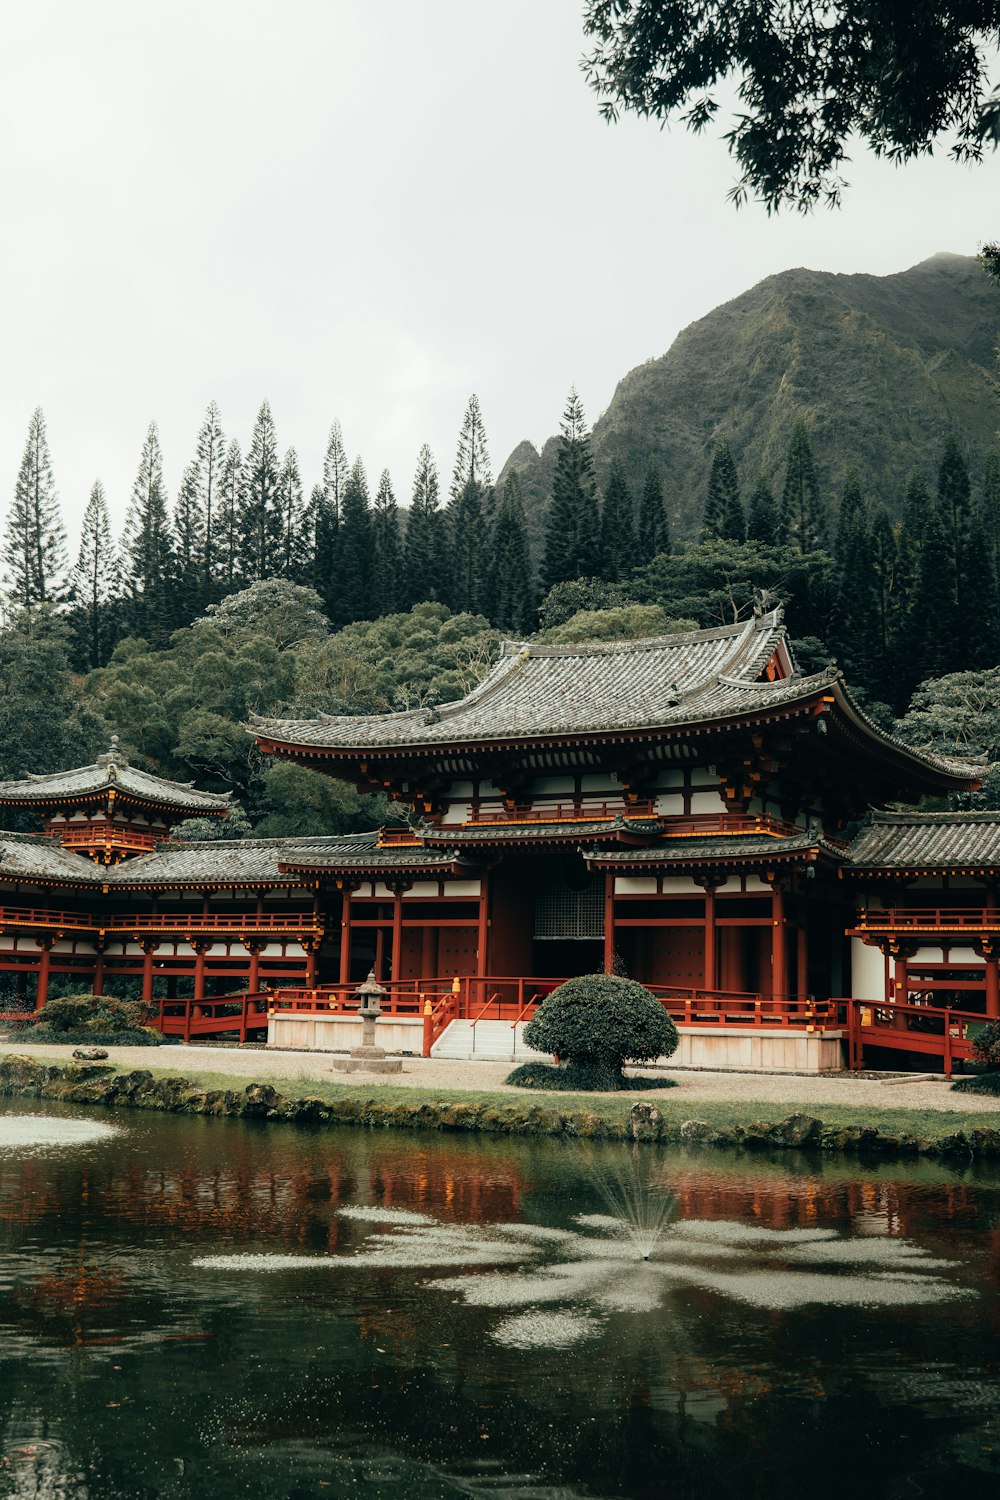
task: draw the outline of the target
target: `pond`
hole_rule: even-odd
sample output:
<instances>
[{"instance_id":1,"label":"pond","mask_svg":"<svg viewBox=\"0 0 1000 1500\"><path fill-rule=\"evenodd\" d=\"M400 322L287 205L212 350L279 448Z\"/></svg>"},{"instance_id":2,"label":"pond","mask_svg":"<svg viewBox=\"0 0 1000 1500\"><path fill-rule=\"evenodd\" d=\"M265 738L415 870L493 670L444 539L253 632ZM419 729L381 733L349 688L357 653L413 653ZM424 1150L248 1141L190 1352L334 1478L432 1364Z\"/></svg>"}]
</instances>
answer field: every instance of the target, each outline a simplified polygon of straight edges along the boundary
<instances>
[{"instance_id":1,"label":"pond","mask_svg":"<svg viewBox=\"0 0 1000 1500\"><path fill-rule=\"evenodd\" d=\"M716 1151L335 1130L6 1102L0 1105L0 1495L96 1500L141 1497L324 1497L599 1497L771 1497L996 1495L1000 1482L1000 1176L992 1168L751 1156Z\"/></svg>"}]
</instances>

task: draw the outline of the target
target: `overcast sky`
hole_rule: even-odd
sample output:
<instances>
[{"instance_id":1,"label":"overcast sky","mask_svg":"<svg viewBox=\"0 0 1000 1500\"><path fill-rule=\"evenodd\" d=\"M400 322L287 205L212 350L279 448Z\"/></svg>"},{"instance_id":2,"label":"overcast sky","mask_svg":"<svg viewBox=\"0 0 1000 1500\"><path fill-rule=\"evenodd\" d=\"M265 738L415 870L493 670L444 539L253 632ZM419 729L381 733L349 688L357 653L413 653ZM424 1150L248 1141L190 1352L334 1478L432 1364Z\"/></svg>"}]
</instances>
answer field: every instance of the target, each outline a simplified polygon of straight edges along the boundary
<instances>
[{"instance_id":1,"label":"overcast sky","mask_svg":"<svg viewBox=\"0 0 1000 1500\"><path fill-rule=\"evenodd\" d=\"M938 158L897 170L858 151L844 209L807 218L726 204L735 170L720 141L633 120L606 127L579 70L582 0L139 0L35 0L3 7L0 37L4 275L0 279L0 515L6 514L32 408L45 409L57 481L75 551L77 523L93 478L101 477L120 526L148 421L158 421L173 495L208 400L220 402L226 431L245 444L260 400L270 400L282 446L297 446L307 489L318 477L330 421L340 418L350 456L361 452L373 483L386 465L406 502L420 443L429 441L447 477L467 396L479 393L496 470L522 437L539 443L555 430L569 385L576 383L591 421L607 406L618 379L639 362L662 353L683 326L772 272L799 265L834 271L896 272L941 249L969 254L998 230L999 158L971 170Z\"/></svg>"}]
</instances>

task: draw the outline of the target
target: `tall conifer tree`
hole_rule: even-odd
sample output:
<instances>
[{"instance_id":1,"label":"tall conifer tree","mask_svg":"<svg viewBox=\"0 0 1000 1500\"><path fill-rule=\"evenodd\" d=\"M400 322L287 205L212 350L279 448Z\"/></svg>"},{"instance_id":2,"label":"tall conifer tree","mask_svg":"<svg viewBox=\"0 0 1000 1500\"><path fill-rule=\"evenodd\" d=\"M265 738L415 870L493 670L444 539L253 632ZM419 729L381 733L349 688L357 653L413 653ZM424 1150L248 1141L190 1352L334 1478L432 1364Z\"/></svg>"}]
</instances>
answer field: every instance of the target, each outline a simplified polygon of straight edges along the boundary
<instances>
[{"instance_id":1,"label":"tall conifer tree","mask_svg":"<svg viewBox=\"0 0 1000 1500\"><path fill-rule=\"evenodd\" d=\"M162 460L157 425L153 421L147 431L131 496L122 545L123 568L128 595L128 614L131 630L156 645L166 640L177 621L173 587L173 544L162 472Z\"/></svg>"},{"instance_id":2,"label":"tall conifer tree","mask_svg":"<svg viewBox=\"0 0 1000 1500\"><path fill-rule=\"evenodd\" d=\"M483 544L484 523L488 522L492 501L492 477L484 424L478 398L473 393L467 406L460 433L447 513L449 552L449 567L447 585L449 600L454 610L476 612L484 605L484 584L488 563Z\"/></svg>"},{"instance_id":3,"label":"tall conifer tree","mask_svg":"<svg viewBox=\"0 0 1000 1500\"><path fill-rule=\"evenodd\" d=\"M32 415L7 523L5 540L7 592L11 601L24 608L46 603L58 603L65 593L67 557L65 533L54 483L44 415L40 406Z\"/></svg>"},{"instance_id":4,"label":"tall conifer tree","mask_svg":"<svg viewBox=\"0 0 1000 1500\"><path fill-rule=\"evenodd\" d=\"M801 552L807 552L822 546L825 542L826 524L820 497L819 486L811 445L804 421L800 418L795 421L789 443L781 508L783 524L787 530L787 540Z\"/></svg>"},{"instance_id":5,"label":"tall conifer tree","mask_svg":"<svg viewBox=\"0 0 1000 1500\"><path fill-rule=\"evenodd\" d=\"M633 499L621 461L617 458L612 461L601 509L600 552L602 578L615 583L627 578L636 565L636 552Z\"/></svg>"},{"instance_id":6,"label":"tall conifer tree","mask_svg":"<svg viewBox=\"0 0 1000 1500\"><path fill-rule=\"evenodd\" d=\"M966 574L969 570L969 551L972 540L971 531L971 489L968 471L954 434L948 435L939 467L937 493L938 505L946 542L946 552L941 561L949 570L957 607L961 606L965 595Z\"/></svg>"},{"instance_id":7,"label":"tall conifer tree","mask_svg":"<svg viewBox=\"0 0 1000 1500\"><path fill-rule=\"evenodd\" d=\"M671 549L670 532L664 501L661 476L655 459L651 455L648 461L638 507L637 539L638 543L639 561L646 562L661 553L669 553Z\"/></svg>"},{"instance_id":8,"label":"tall conifer tree","mask_svg":"<svg viewBox=\"0 0 1000 1500\"><path fill-rule=\"evenodd\" d=\"M279 532L275 569L276 574L297 583L304 583L310 575L310 560L307 539L308 521L303 495L303 489L297 453L293 446L287 450L279 475L276 496Z\"/></svg>"},{"instance_id":9,"label":"tall conifer tree","mask_svg":"<svg viewBox=\"0 0 1000 1500\"><path fill-rule=\"evenodd\" d=\"M589 435L580 398L572 387L562 419L543 563L543 585L547 589L562 581L598 575L600 560L600 526L594 467Z\"/></svg>"},{"instance_id":10,"label":"tall conifer tree","mask_svg":"<svg viewBox=\"0 0 1000 1500\"><path fill-rule=\"evenodd\" d=\"M92 669L105 665L109 657L114 635L112 603L118 589L118 568L104 489L100 481L94 481L83 517L79 552L72 578L72 589L76 607L80 640L88 667Z\"/></svg>"},{"instance_id":11,"label":"tall conifer tree","mask_svg":"<svg viewBox=\"0 0 1000 1500\"><path fill-rule=\"evenodd\" d=\"M899 700L899 690L892 668L892 657L899 633L902 604L898 587L899 551L898 537L885 504L879 504L873 513L870 536L871 558L876 600L877 622L878 669L871 688L879 698L889 702L899 711L904 706Z\"/></svg>"},{"instance_id":12,"label":"tall conifer tree","mask_svg":"<svg viewBox=\"0 0 1000 1500\"><path fill-rule=\"evenodd\" d=\"M206 519L203 507L203 490L197 459L184 472L173 514L173 554L175 589L175 612L178 623L188 624L199 615L211 600L206 583L205 555L206 537Z\"/></svg>"},{"instance_id":13,"label":"tall conifer tree","mask_svg":"<svg viewBox=\"0 0 1000 1500\"><path fill-rule=\"evenodd\" d=\"M728 440L722 439L716 444L710 471L705 506L703 528L704 535L742 541L745 537L746 527L736 468Z\"/></svg>"},{"instance_id":14,"label":"tall conifer tree","mask_svg":"<svg viewBox=\"0 0 1000 1500\"><path fill-rule=\"evenodd\" d=\"M757 542L767 546L774 546L782 540L780 520L776 501L772 490L765 475L761 472L749 499L747 510L746 539L751 542Z\"/></svg>"},{"instance_id":15,"label":"tall conifer tree","mask_svg":"<svg viewBox=\"0 0 1000 1500\"><path fill-rule=\"evenodd\" d=\"M941 563L946 551L946 528L937 504L931 503L926 515L910 600L906 656L900 664L902 674L908 674L911 689L921 681L957 670L962 664L955 651L961 637L959 614L951 572Z\"/></svg>"},{"instance_id":16,"label":"tall conifer tree","mask_svg":"<svg viewBox=\"0 0 1000 1500\"><path fill-rule=\"evenodd\" d=\"M408 511L405 538L405 603L408 608L423 600L442 600L446 592L447 568L448 563L444 513L439 509L439 481L437 468L429 446L424 444L420 451L413 483L411 503Z\"/></svg>"},{"instance_id":17,"label":"tall conifer tree","mask_svg":"<svg viewBox=\"0 0 1000 1500\"><path fill-rule=\"evenodd\" d=\"M275 426L269 405L265 400L260 407L243 467L241 482L239 522L241 571L244 578L251 582L272 577L278 565L281 540L281 519L278 502L278 491L280 470Z\"/></svg>"},{"instance_id":18,"label":"tall conifer tree","mask_svg":"<svg viewBox=\"0 0 1000 1500\"><path fill-rule=\"evenodd\" d=\"M855 679L869 689L880 673L878 618L878 588L873 564L871 539L866 506L857 472L852 469L847 476L840 507L835 548L835 603L831 634L836 653Z\"/></svg>"},{"instance_id":19,"label":"tall conifer tree","mask_svg":"<svg viewBox=\"0 0 1000 1500\"><path fill-rule=\"evenodd\" d=\"M203 519L204 539L202 550L202 567L201 596L205 602L213 602L220 596L217 533L221 511L220 492L226 457L226 441L222 427L220 410L216 402L212 401L208 405L196 442L195 468L199 509Z\"/></svg>"},{"instance_id":20,"label":"tall conifer tree","mask_svg":"<svg viewBox=\"0 0 1000 1500\"><path fill-rule=\"evenodd\" d=\"M336 419L331 426L324 458L322 485L314 487L311 498L311 520L314 553L313 584L323 599L326 610L332 617L338 588L338 546L343 492L349 475L349 466L340 423Z\"/></svg>"},{"instance_id":21,"label":"tall conifer tree","mask_svg":"<svg viewBox=\"0 0 1000 1500\"><path fill-rule=\"evenodd\" d=\"M529 633L534 626L537 603L529 545L526 517L518 473L512 470L505 482L493 525L489 617L499 628L518 636Z\"/></svg>"},{"instance_id":22,"label":"tall conifer tree","mask_svg":"<svg viewBox=\"0 0 1000 1500\"><path fill-rule=\"evenodd\" d=\"M224 597L238 590L241 583L240 560L240 536L241 487L243 464L241 449L237 440L233 439L228 445L220 475L217 514L215 525L215 575L217 591Z\"/></svg>"},{"instance_id":23,"label":"tall conifer tree","mask_svg":"<svg viewBox=\"0 0 1000 1500\"><path fill-rule=\"evenodd\" d=\"M992 556L995 574L1000 578L1000 453L992 449L985 454L979 496L979 508L982 524Z\"/></svg>"},{"instance_id":24,"label":"tall conifer tree","mask_svg":"<svg viewBox=\"0 0 1000 1500\"><path fill-rule=\"evenodd\" d=\"M381 474L372 516L373 550L373 578L372 583L373 611L379 615L395 613L402 607L405 589L402 561L402 549L398 508L389 472L386 468Z\"/></svg>"},{"instance_id":25,"label":"tall conifer tree","mask_svg":"<svg viewBox=\"0 0 1000 1500\"><path fill-rule=\"evenodd\" d=\"M331 617L335 624L343 625L356 620L373 618L376 602L372 596L372 522L367 477L360 456L355 462L346 481L341 498L341 514L339 536L338 588Z\"/></svg>"}]
</instances>

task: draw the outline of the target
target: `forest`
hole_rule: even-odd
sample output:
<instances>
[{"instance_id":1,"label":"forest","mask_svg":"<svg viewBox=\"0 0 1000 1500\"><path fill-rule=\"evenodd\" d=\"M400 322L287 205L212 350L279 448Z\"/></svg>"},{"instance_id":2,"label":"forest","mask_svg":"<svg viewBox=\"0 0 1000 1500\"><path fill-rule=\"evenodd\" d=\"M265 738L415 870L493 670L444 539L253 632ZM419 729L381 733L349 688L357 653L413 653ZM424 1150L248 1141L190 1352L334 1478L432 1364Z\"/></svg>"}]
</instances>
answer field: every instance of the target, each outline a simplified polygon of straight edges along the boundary
<instances>
[{"instance_id":1,"label":"forest","mask_svg":"<svg viewBox=\"0 0 1000 1500\"><path fill-rule=\"evenodd\" d=\"M0 634L0 776L11 778L89 761L115 731L134 760L161 774L233 793L239 806L223 828L186 826L191 837L305 834L372 826L387 810L333 782L260 759L243 727L253 713L361 713L439 702L463 694L491 667L503 637L536 635L553 643L634 637L720 624L746 617L758 589L783 604L804 672L835 662L871 718L912 743L1000 760L1000 453L981 455L954 430L943 441L934 470L901 476L902 507L867 493L863 474L850 469L838 495L825 488L813 452L806 412L797 418L777 473L740 474L740 457L721 432L706 452L702 512L681 541L670 536L671 503L652 455L637 488L614 456L599 476L581 398L571 390L562 418L554 472L544 514L530 525L516 468L494 484L483 415L475 395L466 407L447 495L429 447L420 451L408 504L400 506L386 470L372 491L362 459L349 460L339 423L331 427L321 479L306 493L294 448L281 453L270 407L261 405L246 451L225 435L218 406L209 405L176 497L167 496L156 424L146 433L122 536L114 539L102 485L92 488L71 566L42 410L34 412L5 529L5 622ZM974 803L1000 806L991 773Z\"/></svg>"}]
</instances>

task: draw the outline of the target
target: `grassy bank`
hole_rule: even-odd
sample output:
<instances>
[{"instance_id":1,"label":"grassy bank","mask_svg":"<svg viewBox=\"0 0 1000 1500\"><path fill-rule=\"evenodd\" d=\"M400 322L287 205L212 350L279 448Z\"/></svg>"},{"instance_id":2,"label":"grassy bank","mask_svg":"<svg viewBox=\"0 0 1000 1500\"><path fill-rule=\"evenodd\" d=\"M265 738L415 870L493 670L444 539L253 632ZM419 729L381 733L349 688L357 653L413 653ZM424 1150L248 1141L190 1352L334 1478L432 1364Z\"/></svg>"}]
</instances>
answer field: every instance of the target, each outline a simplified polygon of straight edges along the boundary
<instances>
[{"instance_id":1,"label":"grassy bank","mask_svg":"<svg viewBox=\"0 0 1000 1500\"><path fill-rule=\"evenodd\" d=\"M422 1089L383 1083L282 1078L235 1088L233 1075L201 1069L159 1066L130 1071L112 1065L62 1064L20 1055L0 1056L0 1094L185 1113L276 1120L323 1126L344 1125L668 1142L700 1142L753 1149L789 1147L930 1156L954 1153L1000 1159L1000 1123L996 1111L820 1106L784 1101L779 1106L733 1100L684 1099L682 1091L582 1095L509 1090Z\"/></svg>"}]
</instances>

